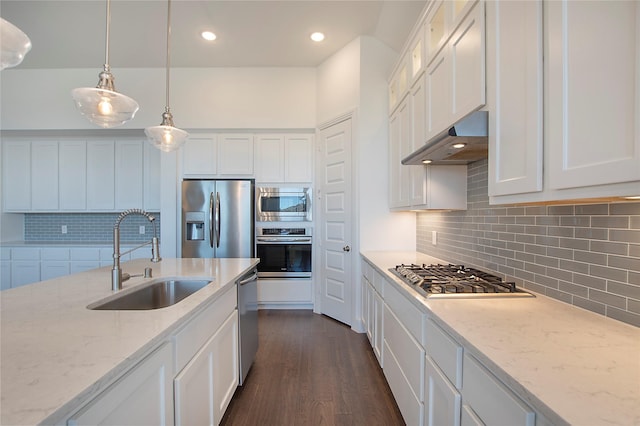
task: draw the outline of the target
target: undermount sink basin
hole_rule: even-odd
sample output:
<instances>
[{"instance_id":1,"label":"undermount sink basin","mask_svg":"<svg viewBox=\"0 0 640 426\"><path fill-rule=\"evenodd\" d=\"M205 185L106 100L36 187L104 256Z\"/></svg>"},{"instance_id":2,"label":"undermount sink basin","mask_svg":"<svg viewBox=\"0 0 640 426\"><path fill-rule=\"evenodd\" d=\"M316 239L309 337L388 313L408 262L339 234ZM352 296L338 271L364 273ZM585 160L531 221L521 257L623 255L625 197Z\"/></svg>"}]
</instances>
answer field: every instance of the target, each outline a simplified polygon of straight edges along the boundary
<instances>
[{"instance_id":1,"label":"undermount sink basin","mask_svg":"<svg viewBox=\"0 0 640 426\"><path fill-rule=\"evenodd\" d=\"M109 301L91 305L87 309L96 310L152 310L171 306L175 304L209 284L211 280L195 280L174 279L160 281Z\"/></svg>"}]
</instances>

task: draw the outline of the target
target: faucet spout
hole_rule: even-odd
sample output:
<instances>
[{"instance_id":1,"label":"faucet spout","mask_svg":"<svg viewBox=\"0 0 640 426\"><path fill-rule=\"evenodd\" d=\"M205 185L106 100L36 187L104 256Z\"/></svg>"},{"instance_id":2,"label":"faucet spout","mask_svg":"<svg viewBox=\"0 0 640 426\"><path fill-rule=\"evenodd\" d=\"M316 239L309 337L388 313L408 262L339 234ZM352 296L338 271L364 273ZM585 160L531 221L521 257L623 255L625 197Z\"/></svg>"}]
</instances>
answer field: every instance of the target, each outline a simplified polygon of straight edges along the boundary
<instances>
[{"instance_id":1,"label":"faucet spout","mask_svg":"<svg viewBox=\"0 0 640 426\"><path fill-rule=\"evenodd\" d=\"M155 217L141 209L130 209L121 213L116 220L113 231L113 257L112 280L112 290L117 291L122 289L122 282L127 280L130 276L126 273L123 273L120 267L120 259L122 255L130 252L146 245L151 244L152 248L152 257L150 260L155 263L161 261L161 258L159 252L159 244L156 231L155 221ZM153 235L152 240L124 253L120 253L120 224L124 218L133 214L142 215L148 219L153 224Z\"/></svg>"}]
</instances>

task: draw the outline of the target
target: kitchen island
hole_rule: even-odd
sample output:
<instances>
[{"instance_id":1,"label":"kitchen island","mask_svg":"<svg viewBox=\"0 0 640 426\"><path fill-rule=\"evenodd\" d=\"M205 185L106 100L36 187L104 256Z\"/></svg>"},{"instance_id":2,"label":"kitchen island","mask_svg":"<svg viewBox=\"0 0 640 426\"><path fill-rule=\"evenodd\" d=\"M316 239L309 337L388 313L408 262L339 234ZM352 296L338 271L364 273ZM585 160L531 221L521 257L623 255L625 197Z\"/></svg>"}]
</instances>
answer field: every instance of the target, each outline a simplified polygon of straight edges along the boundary
<instances>
[{"instance_id":1,"label":"kitchen island","mask_svg":"<svg viewBox=\"0 0 640 426\"><path fill-rule=\"evenodd\" d=\"M462 396L462 417L471 403L472 384L466 373L480 371L507 394L514 396L525 410L534 409L535 424L616 425L640 425L640 329L624 323L536 294L536 298L470 298L426 299L387 270L401 263L448 263L423 254L414 252L364 252L363 257L363 285L374 278L386 305L394 300L387 297L399 293L419 315L410 318L404 325L410 328L413 324L419 330L422 323L422 342L416 343L425 347L427 368L444 350L439 341L458 348L460 367L451 376L461 375L450 386L451 392ZM497 412L502 404L488 398L483 402L496 405L489 408ZM422 402L416 394L427 413L429 403L427 395ZM388 354L384 353L384 370L388 370ZM481 387L479 392L489 396L489 387ZM429 391L429 386L423 382L425 396ZM385 309L385 324L390 320Z\"/></svg>"},{"instance_id":2,"label":"kitchen island","mask_svg":"<svg viewBox=\"0 0 640 426\"><path fill-rule=\"evenodd\" d=\"M134 277L123 283L123 292L161 278L183 278L211 280L210 284L173 306L155 310L127 311L89 310L86 306L114 296L111 290L111 267L105 267L37 283L1 292L0 332L1 382L0 423L4 425L53 424L64 422L88 401L99 395L135 364L144 359L155 347L170 339L185 324L194 318L234 286L237 279L258 264L258 259L164 259L157 264L143 258L121 264L123 271L132 274L142 274L146 267L152 267L153 278Z\"/></svg>"}]
</instances>

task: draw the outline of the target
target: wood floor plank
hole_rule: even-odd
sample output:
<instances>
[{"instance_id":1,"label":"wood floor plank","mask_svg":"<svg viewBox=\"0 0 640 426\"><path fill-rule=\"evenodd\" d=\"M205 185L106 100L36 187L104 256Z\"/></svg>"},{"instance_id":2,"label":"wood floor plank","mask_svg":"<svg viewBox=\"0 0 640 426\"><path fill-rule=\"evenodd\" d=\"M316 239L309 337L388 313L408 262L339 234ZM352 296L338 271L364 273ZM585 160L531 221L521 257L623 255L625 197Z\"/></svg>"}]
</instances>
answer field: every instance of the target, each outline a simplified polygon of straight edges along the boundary
<instances>
[{"instance_id":1,"label":"wood floor plank","mask_svg":"<svg viewBox=\"0 0 640 426\"><path fill-rule=\"evenodd\" d=\"M221 424L227 426L250 426L311 425L324 426L371 425L405 425L401 415L365 334L358 334L343 324L307 310L260 310L259 315L259 348L256 359L243 387L238 389L226 412Z\"/></svg>"}]
</instances>

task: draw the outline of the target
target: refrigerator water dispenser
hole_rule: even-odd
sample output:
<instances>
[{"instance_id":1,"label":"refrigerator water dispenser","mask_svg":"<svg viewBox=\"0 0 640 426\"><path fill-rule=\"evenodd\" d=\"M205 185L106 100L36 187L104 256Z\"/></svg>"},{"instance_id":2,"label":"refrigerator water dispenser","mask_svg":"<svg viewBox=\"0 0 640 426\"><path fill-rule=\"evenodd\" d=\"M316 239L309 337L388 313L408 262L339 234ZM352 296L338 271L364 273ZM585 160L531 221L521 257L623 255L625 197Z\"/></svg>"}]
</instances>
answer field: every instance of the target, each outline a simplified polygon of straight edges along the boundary
<instances>
[{"instance_id":1,"label":"refrigerator water dispenser","mask_svg":"<svg viewBox=\"0 0 640 426\"><path fill-rule=\"evenodd\" d=\"M204 226L204 212L187 212L185 216L186 222L186 239L190 241L196 241L205 239Z\"/></svg>"}]
</instances>

